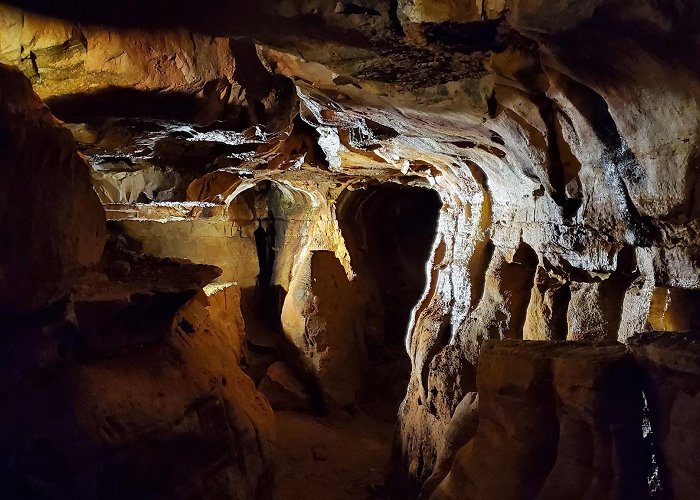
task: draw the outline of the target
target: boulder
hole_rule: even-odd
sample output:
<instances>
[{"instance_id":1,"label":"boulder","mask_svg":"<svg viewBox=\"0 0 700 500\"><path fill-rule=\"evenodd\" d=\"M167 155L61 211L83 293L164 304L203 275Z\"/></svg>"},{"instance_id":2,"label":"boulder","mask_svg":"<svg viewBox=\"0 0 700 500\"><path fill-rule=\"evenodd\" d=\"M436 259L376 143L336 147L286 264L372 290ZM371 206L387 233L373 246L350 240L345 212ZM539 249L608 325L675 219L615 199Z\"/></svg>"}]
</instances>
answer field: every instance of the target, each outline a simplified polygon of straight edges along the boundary
<instances>
[{"instance_id":1,"label":"boulder","mask_svg":"<svg viewBox=\"0 0 700 500\"><path fill-rule=\"evenodd\" d=\"M641 387L632 357L620 343L578 343L519 341L485 341L482 347L477 374L479 394L479 423L474 437L457 452L450 473L430 498L438 499L620 498L643 498L647 495L643 460Z\"/></svg>"},{"instance_id":2,"label":"boulder","mask_svg":"<svg viewBox=\"0 0 700 500\"><path fill-rule=\"evenodd\" d=\"M317 380L326 402L334 406L347 407L356 404L363 387L363 373L366 367L367 354L359 322L355 315L355 297L353 283L349 280L341 263L333 252L319 249L311 254L306 272L295 277L290 286L290 291L284 302L281 316L284 333L302 352L307 369Z\"/></svg>"}]
</instances>

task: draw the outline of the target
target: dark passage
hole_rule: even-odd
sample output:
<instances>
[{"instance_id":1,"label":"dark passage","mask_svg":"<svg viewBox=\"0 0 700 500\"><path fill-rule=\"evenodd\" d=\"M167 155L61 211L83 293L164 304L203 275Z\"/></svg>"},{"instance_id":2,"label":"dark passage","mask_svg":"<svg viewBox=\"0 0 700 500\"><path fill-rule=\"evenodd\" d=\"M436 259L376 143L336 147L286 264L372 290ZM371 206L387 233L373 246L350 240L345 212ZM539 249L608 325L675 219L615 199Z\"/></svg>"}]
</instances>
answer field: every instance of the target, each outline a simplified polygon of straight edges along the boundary
<instances>
[{"instance_id":1,"label":"dark passage","mask_svg":"<svg viewBox=\"0 0 700 500\"><path fill-rule=\"evenodd\" d=\"M404 344L412 310L421 297L426 285L426 264L435 238L439 213L442 204L438 194L433 190L390 183L374 184L362 190L347 191L338 199L337 214L340 227L347 246L364 306L367 350L371 367L370 380L366 407L374 412L379 408L388 417L395 418L396 408L405 394L410 367Z\"/></svg>"}]
</instances>

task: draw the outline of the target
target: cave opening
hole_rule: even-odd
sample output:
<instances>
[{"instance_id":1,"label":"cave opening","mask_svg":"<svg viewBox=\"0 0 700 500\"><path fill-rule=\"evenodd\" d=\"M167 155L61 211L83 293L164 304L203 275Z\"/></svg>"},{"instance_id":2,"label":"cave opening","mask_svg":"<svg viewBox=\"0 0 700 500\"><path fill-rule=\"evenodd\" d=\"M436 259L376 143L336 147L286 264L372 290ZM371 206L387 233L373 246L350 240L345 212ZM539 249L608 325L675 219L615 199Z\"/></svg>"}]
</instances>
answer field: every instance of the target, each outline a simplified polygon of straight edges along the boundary
<instances>
[{"instance_id":1,"label":"cave opening","mask_svg":"<svg viewBox=\"0 0 700 500\"><path fill-rule=\"evenodd\" d=\"M367 409L383 412L384 417L393 418L405 394L410 367L409 359L405 350L405 340L413 309L424 292L427 283L426 266L436 236L439 213L442 205L440 197L435 190L392 183L374 183L365 188L344 192L338 200L336 212L356 277L358 292L366 318L364 326L369 364L368 384L364 402Z\"/></svg>"},{"instance_id":2,"label":"cave opening","mask_svg":"<svg viewBox=\"0 0 700 500\"><path fill-rule=\"evenodd\" d=\"M315 249L312 239L300 237L319 220L306 198L285 192L286 188L273 186L266 201L275 225L274 239L270 238L270 229L262 226L255 231L260 268L257 287L270 285L283 308L269 302L259 312L277 320L282 316L276 351L268 351L266 369L249 373L274 409L276 418L278 463L276 487L279 497L320 498L332 490L337 498L388 498L387 481L399 404L406 394L411 363L404 346L411 315L427 284L426 266L434 243L442 201L432 189L389 183L372 182L342 192L335 203L335 215L351 273L342 265L342 250ZM306 327L302 339L295 338L287 316L298 307ZM285 269L294 264L308 267L308 278L284 284ZM311 301L295 306L298 296L312 296ZM271 276L264 268L270 265L271 252L276 255Z\"/></svg>"}]
</instances>

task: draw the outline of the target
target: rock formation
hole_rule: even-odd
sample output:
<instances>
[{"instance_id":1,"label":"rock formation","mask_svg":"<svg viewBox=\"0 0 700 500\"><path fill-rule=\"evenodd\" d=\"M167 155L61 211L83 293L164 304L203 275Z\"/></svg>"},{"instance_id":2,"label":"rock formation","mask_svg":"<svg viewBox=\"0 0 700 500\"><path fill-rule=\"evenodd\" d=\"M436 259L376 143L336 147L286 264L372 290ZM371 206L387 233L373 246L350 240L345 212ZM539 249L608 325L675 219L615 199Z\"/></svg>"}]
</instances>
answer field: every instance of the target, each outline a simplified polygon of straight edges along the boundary
<instances>
[{"instance_id":1,"label":"rock formation","mask_svg":"<svg viewBox=\"0 0 700 500\"><path fill-rule=\"evenodd\" d=\"M69 130L61 126L32 91L29 81L17 71L0 66L2 88L3 170L9 182L2 185L3 241L1 249L0 321L7 345L2 355L0 375L3 406L0 416L0 452L6 459L0 468L0 481L7 498L183 498L205 495L253 498L267 488L272 460L273 418L269 405L239 367L244 326L240 313L240 295L232 287L212 290L209 300L201 288L220 274L218 268L144 256L138 245L113 229L104 252L105 214L90 183L89 166L78 153Z\"/></svg>"},{"instance_id":2,"label":"rock formation","mask_svg":"<svg viewBox=\"0 0 700 500\"><path fill-rule=\"evenodd\" d=\"M475 436L458 451L449 474L430 498L567 498L571 497L612 498L644 498L647 494L642 447L642 393L632 357L621 344L577 344L522 341L486 341L482 347L477 375L479 395L479 421Z\"/></svg>"},{"instance_id":3,"label":"rock formation","mask_svg":"<svg viewBox=\"0 0 700 500\"><path fill-rule=\"evenodd\" d=\"M29 82L19 71L0 64L0 123L3 139L0 145L0 169L4 178L0 191L0 223L3 233L0 249L0 316L22 314L33 312L65 297L81 271L99 260L104 242L105 234L104 212L91 186L88 165L77 151L71 133L61 126L33 91Z\"/></svg>"},{"instance_id":4,"label":"rock formation","mask_svg":"<svg viewBox=\"0 0 700 500\"><path fill-rule=\"evenodd\" d=\"M178 353L182 403L210 394L217 422L234 421L223 442L246 458L184 492L222 492L236 484L240 498L253 496L269 471L270 411L254 388L255 383L279 407L303 408L340 418L385 418L398 412L390 487L399 497L472 498L643 498L648 495L690 498L699 474L690 459L696 355L692 335L672 333L699 329L700 277L698 170L700 139L700 9L693 0L482 1L404 0L209 2L172 1L165 15L161 2L122 0L99 9L85 2L16 1L0 7L0 62L22 69L0 71L0 123L8 130L1 167L9 181L0 185L0 316L43 310L31 328L49 326L51 342L66 335L79 371L88 358L125 374L144 343L166 367L172 350ZM90 188L87 161L113 237L130 247L126 256L100 255L104 232L102 210ZM192 280L182 261L221 268L221 275ZM74 135L76 144L31 91L29 82ZM193 453L189 471L213 463L213 456ZM25 370L39 370L43 358L30 355ZM133 455L119 462L131 472L139 467ZM47 494L73 490L54 481ZM218 437L187 427L205 441ZM141 481L134 474L126 484L138 490ZM80 390L79 379L66 390Z\"/></svg>"},{"instance_id":5,"label":"rock formation","mask_svg":"<svg viewBox=\"0 0 700 500\"><path fill-rule=\"evenodd\" d=\"M656 331L635 336L630 343L630 348L642 370L645 395L648 401L651 424L659 454L659 471L667 496L673 498L693 498L696 494L699 475L694 454L698 438L693 426L698 413L697 397L698 333L675 334L671 336Z\"/></svg>"}]
</instances>

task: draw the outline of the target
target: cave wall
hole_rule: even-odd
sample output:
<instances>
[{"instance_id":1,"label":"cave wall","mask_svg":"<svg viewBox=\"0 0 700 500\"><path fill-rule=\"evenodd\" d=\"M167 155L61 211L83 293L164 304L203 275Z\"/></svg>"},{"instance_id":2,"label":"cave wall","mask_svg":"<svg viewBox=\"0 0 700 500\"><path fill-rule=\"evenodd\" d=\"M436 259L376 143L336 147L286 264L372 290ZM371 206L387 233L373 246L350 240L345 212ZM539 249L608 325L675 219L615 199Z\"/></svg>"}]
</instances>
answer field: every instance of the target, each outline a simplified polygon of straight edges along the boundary
<instances>
[{"instance_id":1,"label":"cave wall","mask_svg":"<svg viewBox=\"0 0 700 500\"><path fill-rule=\"evenodd\" d=\"M286 209L273 202L277 255L271 281L285 292L280 320L285 334L321 382L324 378L320 345L340 338L327 318L339 316L350 322L351 301L327 304L327 287L342 289L344 297L352 295L352 261L334 213L339 186L319 185L318 176L345 176L420 183L437 191L443 204L427 264L427 284L412 313L405 342L412 373L400 412L396 446L401 469L415 490L432 472L451 420L463 398L477 389L477 365L484 339L623 341L642 330L681 330L696 327L699 283L697 189L700 71L697 61L700 11L692 1L600 0L548 4L527 0L489 1L475 4L402 0L395 2L279 2L272 10L267 2L241 10L243 24L224 15L215 23L205 15L198 23L218 38L141 34L149 50L135 52L118 36L114 43L134 60L123 69L114 62L105 76L95 75L77 40L92 48L93 30L39 20L3 43L3 56L25 68L45 96L86 91L59 85L50 75L69 58L86 81L138 83L153 59L144 54L181 54L180 61L202 61L184 68L172 59L144 82L144 89L179 89L189 96L210 92L217 105L236 94L235 60L254 60L264 71L293 82L299 103L298 118L241 166L270 172L292 201ZM225 168L191 184L188 196L198 201L224 200L228 207L251 186ZM343 405L350 404L361 386L363 353L355 353L341 393L326 392ZM226 35L253 35L258 43L244 54L233 53ZM94 31L94 60L99 66L113 59L96 43L118 27ZM332 283L313 283L320 267L327 267ZM32 40L34 57L16 49L23 38ZM265 109L275 109L263 91L257 99ZM24 16L10 9L5 21ZM314 26L314 37L299 35ZM6 32L24 25L14 20ZM173 7L181 16L187 5Z\"/></svg>"},{"instance_id":2,"label":"cave wall","mask_svg":"<svg viewBox=\"0 0 700 500\"><path fill-rule=\"evenodd\" d=\"M5 459L0 467L0 478L6 498L184 498L211 494L253 499L269 487L274 435L272 409L239 366L244 326L240 311L240 292L235 286L202 290L222 272L217 267L144 255L129 238L111 226L106 230L105 211L90 183L90 166L78 152L71 132L51 114L19 71L0 64L0 127L4 132L2 161L3 181L1 197L3 236L0 246L0 327L5 343L0 362L0 393L4 402L0 417L0 452Z\"/></svg>"},{"instance_id":3,"label":"cave wall","mask_svg":"<svg viewBox=\"0 0 700 500\"><path fill-rule=\"evenodd\" d=\"M77 151L71 133L62 127L35 93L27 79L17 70L0 64L0 88L2 92L0 107L0 125L2 132L0 169L4 178L0 192L0 222L3 232L0 248L0 317L31 313L46 307L66 296L82 271L99 260L105 240L105 217L104 212L92 188L88 165Z\"/></svg>"},{"instance_id":4,"label":"cave wall","mask_svg":"<svg viewBox=\"0 0 700 500\"><path fill-rule=\"evenodd\" d=\"M289 86L255 66L259 64L253 44L172 26L166 30L139 25L116 26L71 21L3 4L0 8L0 62L18 66L31 81L37 94L51 104L53 112L61 118L76 121L104 116L150 116L176 118L202 123L223 119L272 124L285 121L289 106Z\"/></svg>"},{"instance_id":5,"label":"cave wall","mask_svg":"<svg viewBox=\"0 0 700 500\"><path fill-rule=\"evenodd\" d=\"M242 288L254 287L259 270L253 234L253 223L252 214L247 218L232 220L223 206L193 204L182 209L173 206L153 204L133 205L113 205L107 205L107 216L110 221L128 236L140 242L144 253L152 256L186 259L195 263L216 265L222 270L221 275L215 279L216 283L235 283Z\"/></svg>"}]
</instances>

